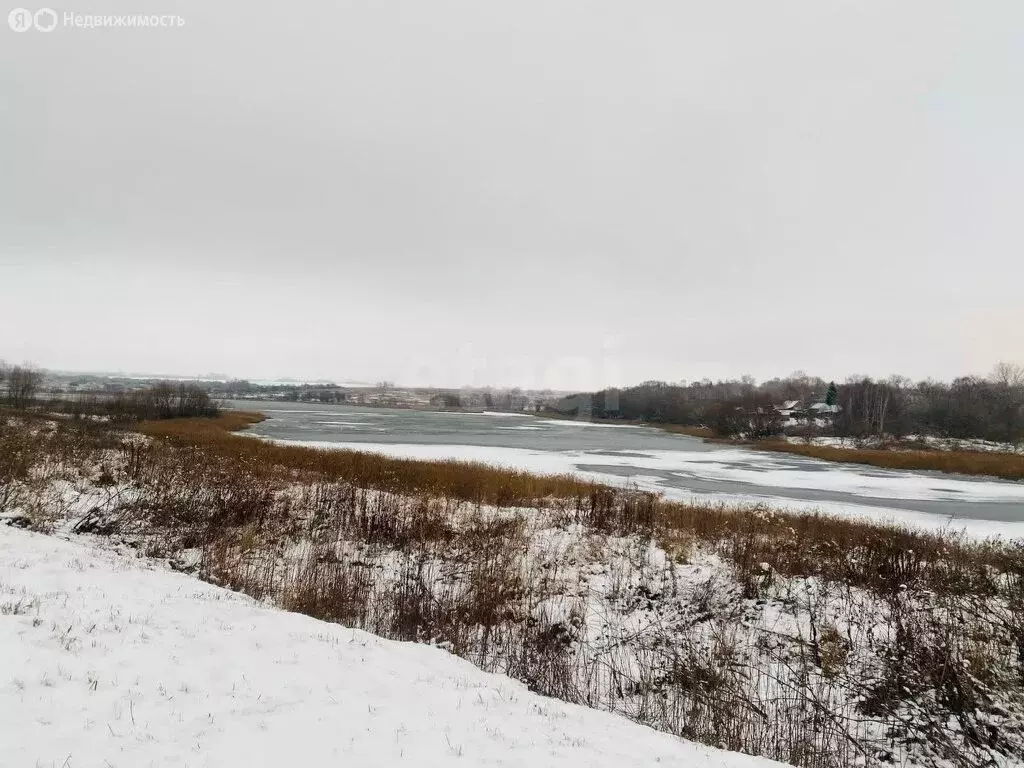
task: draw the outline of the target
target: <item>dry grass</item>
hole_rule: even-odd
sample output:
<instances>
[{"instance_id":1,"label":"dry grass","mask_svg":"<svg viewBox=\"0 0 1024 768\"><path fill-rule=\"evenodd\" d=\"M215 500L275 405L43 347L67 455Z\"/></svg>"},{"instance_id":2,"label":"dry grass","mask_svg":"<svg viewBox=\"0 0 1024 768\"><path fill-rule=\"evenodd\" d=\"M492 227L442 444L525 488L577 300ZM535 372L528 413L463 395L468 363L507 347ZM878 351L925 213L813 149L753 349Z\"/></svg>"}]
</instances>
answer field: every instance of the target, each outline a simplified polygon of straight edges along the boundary
<instances>
[{"instance_id":1,"label":"dry grass","mask_svg":"<svg viewBox=\"0 0 1024 768\"><path fill-rule=\"evenodd\" d=\"M229 458L255 466L277 467L331 479L343 479L357 486L398 493L415 494L503 506L532 504L553 497L566 498L589 494L597 486L569 475L539 476L516 470L497 468L477 463L461 461L434 462L393 458L350 450L327 450L281 445L231 434L230 430L239 430L262 419L260 414L237 412L228 413L214 419L181 419L144 422L137 428L145 434L178 443L199 446L217 456Z\"/></svg>"},{"instance_id":2,"label":"dry grass","mask_svg":"<svg viewBox=\"0 0 1024 768\"><path fill-rule=\"evenodd\" d=\"M243 411L226 411L213 418L184 418L141 421L136 427L137 431L155 437L167 437L199 439L206 436L243 430L254 424L264 421L266 417L262 413Z\"/></svg>"},{"instance_id":3,"label":"dry grass","mask_svg":"<svg viewBox=\"0 0 1024 768\"><path fill-rule=\"evenodd\" d=\"M680 541L700 542L733 562L745 584L760 579L760 564L769 561L776 572L792 577L819 577L885 593L909 586L946 591L992 593L990 573L1010 571L1024 575L1024 550L1012 543L980 542L956 534L931 532L815 513L780 512L759 506L742 510L711 504L690 504L666 501L654 494L621 490L569 476L541 476L469 462L396 459L369 453L279 445L230 433L262 420L262 414L234 412L212 419L182 419L145 422L138 427L146 434L201 450L202 460L190 471L201 474L199 465L224 478L261 478L278 485L288 481L335 482L418 498L466 501L501 506L557 505L571 520L608 535L642 535L663 541L668 549L677 549Z\"/></svg>"},{"instance_id":4,"label":"dry grass","mask_svg":"<svg viewBox=\"0 0 1024 768\"><path fill-rule=\"evenodd\" d=\"M957 533L919 530L892 525L882 525L860 519L810 513L779 512L765 507L739 510L715 506L662 502L656 512L655 536L669 544L683 540L698 541L730 561L749 596L755 596L764 574L760 564L769 563L774 574L798 578L814 577L881 594L891 594L907 589L931 590L943 594L995 595L1003 588L998 580L1007 574L1024 580L1024 542L993 540L979 541Z\"/></svg>"},{"instance_id":5,"label":"dry grass","mask_svg":"<svg viewBox=\"0 0 1024 768\"><path fill-rule=\"evenodd\" d=\"M667 432L677 434L681 434L693 437L707 439L716 437L714 430L705 426L687 426L668 424L662 425L653 425Z\"/></svg>"},{"instance_id":6,"label":"dry grass","mask_svg":"<svg viewBox=\"0 0 1024 768\"><path fill-rule=\"evenodd\" d=\"M772 441L750 443L750 447L760 450L793 454L832 461L860 464L883 468L910 470L931 470L940 472L990 476L1010 480L1024 480L1024 455L1017 454L964 451L880 449L844 448Z\"/></svg>"},{"instance_id":7,"label":"dry grass","mask_svg":"<svg viewBox=\"0 0 1024 768\"><path fill-rule=\"evenodd\" d=\"M655 495L587 485L506 517L428 493L366 491L341 472L355 466L361 479L377 477L382 466L395 475L381 485L441 488L460 470L487 483L508 481L503 473L479 467L388 460L380 465L337 464L334 452L276 446L271 453L249 453L250 446L265 444L221 432L229 441L156 444L136 485L138 501L119 518L113 532L150 529L166 554L190 547L203 549L202 577L323 619L343 622L390 638L439 644L489 670L509 673L543 694L616 711L672 733L813 768L848 766L875 744L859 730L865 716L885 724L896 738L938 745L949 765L981 767L992 749L1015 755L1017 735L985 732L984 723L1008 696L1019 702L1024 670L1018 655L1024 646L1024 628L1014 607L1024 599L1024 550L1019 543L985 542L825 516L666 502ZM670 550L713 553L729 566L737 589L725 599L689 602L693 625L659 620L615 643L581 638L588 619L584 599L567 596L558 572L573 567L562 558L530 566L525 525L540 516L591 541L654 540ZM743 636L739 628L755 605L771 601L800 619L808 632L781 644L775 623ZM615 591L619 600L663 600L665 585L653 591L626 577ZM551 598L577 601L569 621L543 618L536 607ZM971 755L943 729L952 716L974 740ZM824 606L838 602L847 615L867 617L839 631ZM850 649L870 654L877 671L867 676ZM839 689L857 692L853 698L835 698Z\"/></svg>"},{"instance_id":8,"label":"dry grass","mask_svg":"<svg viewBox=\"0 0 1024 768\"><path fill-rule=\"evenodd\" d=\"M456 462L417 462L356 453L276 445L230 433L256 421L259 415L230 413L217 419L164 421L141 425L154 442L126 441L118 462L110 460L112 440L87 423L60 425L44 443L17 430L0 430L0 454L18 458L5 472L13 489L47 463L81 463L94 475L98 456L107 463L112 485L131 487L123 502L86 514L75 530L126 536L151 554L176 557L184 551L202 552L195 569L201 577L297 611L398 639L440 644L486 669L510 674L544 694L615 711L677 735L814 768L886 764L897 742L934 751L937 766L990 766L992 755L1024 756L1024 724L1011 713L1024 711L1024 543L972 540L947 533L928 533L837 517L667 502L655 495ZM724 563L726 579L676 593L675 569L691 555ZM593 562L577 560L582 549L537 554L537 525L593 548ZM587 613L597 583L574 582L581 567L608 565L606 614ZM605 621L622 605L632 606L624 632L599 639L585 637L586 626ZM658 580L623 549L644 553L654 541L673 556ZM573 605L566 618L552 618L537 608L553 598ZM758 626L758 606L766 605L774 619ZM799 622L784 638L778 616ZM884 738L863 728L867 719L884 727ZM483 503L523 507L495 511Z\"/></svg>"}]
</instances>

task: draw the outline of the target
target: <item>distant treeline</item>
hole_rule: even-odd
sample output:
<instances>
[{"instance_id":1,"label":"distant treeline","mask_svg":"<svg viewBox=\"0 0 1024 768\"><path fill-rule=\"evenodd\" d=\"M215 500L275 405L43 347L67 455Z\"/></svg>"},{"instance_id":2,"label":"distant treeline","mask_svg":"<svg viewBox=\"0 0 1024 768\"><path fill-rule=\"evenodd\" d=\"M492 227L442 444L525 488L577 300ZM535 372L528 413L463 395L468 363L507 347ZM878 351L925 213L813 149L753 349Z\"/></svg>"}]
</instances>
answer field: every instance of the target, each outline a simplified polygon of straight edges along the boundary
<instances>
[{"instance_id":1,"label":"distant treeline","mask_svg":"<svg viewBox=\"0 0 1024 768\"><path fill-rule=\"evenodd\" d=\"M44 379L44 371L28 366L7 366L0 360L0 404L17 409L45 406L48 410L79 416L102 416L114 421L130 421L164 419L183 417L211 417L219 415L219 407L207 390L198 384L186 382L157 382L139 389L113 393L92 393L40 400L40 392Z\"/></svg>"},{"instance_id":2,"label":"distant treeline","mask_svg":"<svg viewBox=\"0 0 1024 768\"><path fill-rule=\"evenodd\" d=\"M181 382L163 382L141 389L106 395L82 395L64 401L66 411L105 415L116 421L154 420L187 417L213 417L219 415L219 408L208 392L198 384Z\"/></svg>"},{"instance_id":3,"label":"distant treeline","mask_svg":"<svg viewBox=\"0 0 1024 768\"><path fill-rule=\"evenodd\" d=\"M607 419L620 419L691 427L706 426L723 435L745 434L750 437L767 437L787 430L856 437L926 435L967 439L973 438L1012 443L1024 441L1024 367L1000 363L989 377L965 376L951 382L915 381L897 376L882 380L856 376L837 384L801 373L760 383L749 379L671 384L652 380L626 389L611 389L577 395L555 404L555 411Z\"/></svg>"},{"instance_id":4,"label":"distant treeline","mask_svg":"<svg viewBox=\"0 0 1024 768\"><path fill-rule=\"evenodd\" d=\"M0 359L0 402L14 408L23 408L33 401L42 381L42 373L38 369L28 366L9 366Z\"/></svg>"},{"instance_id":5,"label":"distant treeline","mask_svg":"<svg viewBox=\"0 0 1024 768\"><path fill-rule=\"evenodd\" d=\"M331 383L260 384L241 379L233 379L222 383L211 383L207 385L215 395L230 398L262 398L301 402L344 403L349 398L346 390Z\"/></svg>"}]
</instances>

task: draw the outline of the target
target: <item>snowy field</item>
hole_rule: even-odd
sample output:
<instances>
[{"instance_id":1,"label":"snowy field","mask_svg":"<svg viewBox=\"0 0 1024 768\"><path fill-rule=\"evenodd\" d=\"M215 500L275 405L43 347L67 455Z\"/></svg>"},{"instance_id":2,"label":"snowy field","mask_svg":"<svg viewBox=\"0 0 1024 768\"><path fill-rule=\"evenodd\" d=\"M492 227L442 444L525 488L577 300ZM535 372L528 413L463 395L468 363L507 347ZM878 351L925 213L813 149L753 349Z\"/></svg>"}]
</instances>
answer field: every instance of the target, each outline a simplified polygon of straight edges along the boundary
<instances>
[{"instance_id":1,"label":"snowy field","mask_svg":"<svg viewBox=\"0 0 1024 768\"><path fill-rule=\"evenodd\" d=\"M540 697L507 678L485 673L439 648L391 642L366 633L261 606L246 597L79 540L71 542L0 526L0 712L0 763L1 767L121 768L125 766L438 766L442 765L547 766L684 766L698 768L766 768L780 763L694 745L609 714Z\"/></svg>"}]
</instances>

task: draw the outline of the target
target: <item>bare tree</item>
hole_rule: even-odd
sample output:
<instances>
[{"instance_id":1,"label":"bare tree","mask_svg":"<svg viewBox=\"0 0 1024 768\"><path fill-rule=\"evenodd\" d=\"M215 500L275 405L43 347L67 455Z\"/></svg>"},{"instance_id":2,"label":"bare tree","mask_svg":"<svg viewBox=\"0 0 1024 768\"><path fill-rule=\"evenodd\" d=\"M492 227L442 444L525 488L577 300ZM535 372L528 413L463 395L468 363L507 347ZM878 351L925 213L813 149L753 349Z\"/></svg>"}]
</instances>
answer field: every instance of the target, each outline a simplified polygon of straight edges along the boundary
<instances>
[{"instance_id":1,"label":"bare tree","mask_svg":"<svg viewBox=\"0 0 1024 768\"><path fill-rule=\"evenodd\" d=\"M38 390L42 380L42 373L37 369L27 366L15 366L8 371L7 376L8 400L13 408L25 408L32 402Z\"/></svg>"},{"instance_id":2,"label":"bare tree","mask_svg":"<svg viewBox=\"0 0 1024 768\"><path fill-rule=\"evenodd\" d=\"M996 383L1004 385L1012 388L1024 387L1024 366L1014 363L1003 361L995 365L989 379Z\"/></svg>"}]
</instances>

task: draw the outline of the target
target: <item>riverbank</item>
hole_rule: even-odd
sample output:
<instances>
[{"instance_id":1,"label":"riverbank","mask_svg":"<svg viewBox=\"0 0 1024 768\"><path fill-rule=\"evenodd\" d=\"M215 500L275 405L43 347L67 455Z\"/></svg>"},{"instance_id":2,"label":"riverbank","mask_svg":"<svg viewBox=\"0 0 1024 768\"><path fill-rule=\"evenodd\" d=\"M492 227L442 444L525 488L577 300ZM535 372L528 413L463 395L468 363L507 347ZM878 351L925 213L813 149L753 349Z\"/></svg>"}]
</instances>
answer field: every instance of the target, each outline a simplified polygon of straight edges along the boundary
<instances>
[{"instance_id":1,"label":"riverbank","mask_svg":"<svg viewBox=\"0 0 1024 768\"><path fill-rule=\"evenodd\" d=\"M1015 481L1024 480L1024 452L1008 450L951 448L941 441L935 441L931 444L921 440L905 443L891 439L875 447L842 446L808 442L795 442L774 438L759 440L720 437L709 427L692 427L635 420L593 419L588 421L613 425L631 425L658 429L665 432L700 438L709 443L777 453L786 453L833 462L867 465L879 468L915 471L934 471L952 474L989 477ZM546 418L558 418L553 414L537 414Z\"/></svg>"},{"instance_id":2,"label":"riverbank","mask_svg":"<svg viewBox=\"0 0 1024 768\"><path fill-rule=\"evenodd\" d=\"M902 448L897 442L886 448L858 448L788 442L780 440L767 440L744 443L747 447L761 451L792 454L829 461L865 465L881 468L918 471L935 471L952 474L993 477L1013 481L1024 480L1024 454L934 449L925 450Z\"/></svg>"},{"instance_id":3,"label":"riverbank","mask_svg":"<svg viewBox=\"0 0 1024 768\"><path fill-rule=\"evenodd\" d=\"M381 410L334 406L283 406L272 403L232 403L237 408L259 409L271 417L240 434L285 446L375 454L405 460L470 462L537 475L567 475L605 485L631 487L662 494L666 499L692 504L743 507L759 504L797 512L808 511L884 522L894 521L927 529L955 528L979 536L1024 534L1024 485L997 479L894 470L885 472L863 465L826 462L789 454L762 452L629 424L540 418L519 414L416 413L405 410Z\"/></svg>"},{"instance_id":4,"label":"riverbank","mask_svg":"<svg viewBox=\"0 0 1024 768\"><path fill-rule=\"evenodd\" d=\"M889 764L934 766L935 750L964 765L1024 757L1024 730L1011 713L1024 711L1018 647L1024 640L1018 605L1024 574L1018 542L977 540L951 531L921 531L827 515L783 513L763 505L741 508L672 502L653 494L460 462L408 461L361 453L273 445L228 430L242 419L188 419L146 423L141 437L91 420L24 420L12 415L0 431L0 456L19 456L17 468L0 464L0 520L31 530L98 540L168 562L173 567L273 605L396 640L438 645L482 668L523 681L534 692L620 714L677 736L815 768ZM976 740L991 724L1000 739Z\"/></svg>"}]
</instances>

